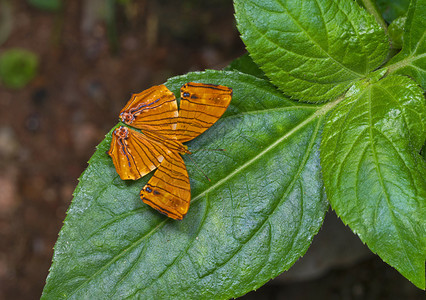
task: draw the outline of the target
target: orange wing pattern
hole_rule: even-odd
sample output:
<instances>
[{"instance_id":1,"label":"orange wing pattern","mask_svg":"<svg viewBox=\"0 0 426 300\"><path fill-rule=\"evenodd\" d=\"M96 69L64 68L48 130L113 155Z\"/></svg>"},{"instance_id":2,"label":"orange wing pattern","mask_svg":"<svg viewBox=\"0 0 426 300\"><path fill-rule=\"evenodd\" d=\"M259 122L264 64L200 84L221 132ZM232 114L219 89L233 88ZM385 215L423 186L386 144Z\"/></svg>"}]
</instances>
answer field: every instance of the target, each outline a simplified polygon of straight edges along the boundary
<instances>
[{"instance_id":1,"label":"orange wing pattern","mask_svg":"<svg viewBox=\"0 0 426 300\"><path fill-rule=\"evenodd\" d=\"M180 154L191 154L182 142L189 141L202 133L214 124L223 115L231 100L233 90L225 86L190 82L181 87L181 96L180 109L178 113L175 96L163 85L155 86L138 94L134 94L120 113L120 120L128 125L141 129L143 133L121 126L114 130L110 149L108 153L112 158L117 172L122 179L138 179L157 168L152 177L141 191L140 196L143 201L155 209L171 218L181 220L186 214L189 208L190 198L190 184L188 174L183 160Z\"/></svg>"},{"instance_id":2,"label":"orange wing pattern","mask_svg":"<svg viewBox=\"0 0 426 300\"><path fill-rule=\"evenodd\" d=\"M122 122L139 129L154 131L158 134L168 138L174 138L174 133L172 132L176 129L178 117L177 102L173 93L163 85L157 85L159 86L154 86L136 95L135 93L120 113L120 118Z\"/></svg>"},{"instance_id":3,"label":"orange wing pattern","mask_svg":"<svg viewBox=\"0 0 426 300\"><path fill-rule=\"evenodd\" d=\"M181 220L186 214L189 208L190 200L190 186L188 174L182 157L177 153L172 152L160 165L157 170L149 181L141 191L140 196L143 201L144 202L160 212L172 218Z\"/></svg>"},{"instance_id":4,"label":"orange wing pattern","mask_svg":"<svg viewBox=\"0 0 426 300\"><path fill-rule=\"evenodd\" d=\"M176 132L175 133L177 141L185 142L191 140L205 131L215 123L222 115L226 110L230 103L232 96L232 89L225 86L208 84L195 83L191 82L184 85L181 89L181 95L179 115Z\"/></svg>"}]
</instances>

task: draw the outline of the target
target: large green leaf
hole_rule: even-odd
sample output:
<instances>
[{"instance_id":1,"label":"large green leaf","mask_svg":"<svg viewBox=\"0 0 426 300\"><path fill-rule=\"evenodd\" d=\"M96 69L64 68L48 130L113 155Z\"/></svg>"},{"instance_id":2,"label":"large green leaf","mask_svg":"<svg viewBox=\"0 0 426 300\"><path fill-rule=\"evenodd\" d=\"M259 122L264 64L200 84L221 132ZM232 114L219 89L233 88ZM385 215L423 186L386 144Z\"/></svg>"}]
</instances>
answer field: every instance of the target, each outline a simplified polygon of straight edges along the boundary
<instances>
[{"instance_id":1,"label":"large green leaf","mask_svg":"<svg viewBox=\"0 0 426 300\"><path fill-rule=\"evenodd\" d=\"M138 194L151 175L136 181L121 181L107 153L111 138L109 133L90 160L88 168L81 177L55 248L53 262L43 294L43 299L110 299L137 298L167 299L228 298L238 296L258 287L290 267L307 249L321 225L328 206L324 196L319 164L319 138L325 112L321 107L293 102L286 98L265 80L237 72L206 71L170 79L166 84L177 95L181 85L189 81L194 81L227 85L233 88L234 94L231 104L224 116L205 133L188 144L190 149L226 149L226 151L199 151L191 156L212 180L208 182L184 156L190 177L192 198L190 210L182 222L169 219L141 202Z\"/></svg>"},{"instance_id":2,"label":"large green leaf","mask_svg":"<svg viewBox=\"0 0 426 300\"><path fill-rule=\"evenodd\" d=\"M407 19L405 25L403 37L403 43L401 52L390 60L387 65L391 72L394 72L400 74L408 75L415 79L425 90L426 88L426 30L425 32L426 24L426 0L412 0L407 15Z\"/></svg>"},{"instance_id":3,"label":"large green leaf","mask_svg":"<svg viewBox=\"0 0 426 300\"><path fill-rule=\"evenodd\" d=\"M389 45L383 30L375 21L373 17L351 0L334 1L328 0L289 1L275 0L235 0L235 9L238 26L250 55L277 87L289 96L308 101L324 101L339 96L357 80L364 77L383 62L388 52Z\"/></svg>"},{"instance_id":4,"label":"large green leaf","mask_svg":"<svg viewBox=\"0 0 426 300\"><path fill-rule=\"evenodd\" d=\"M369 247L385 261L394 267L417 286L425 289L426 230L426 163L419 153L426 139L426 104L420 87L409 77L394 75L377 82L362 82L353 87L348 93L347 98L343 101L328 115L321 144L321 162L327 195L332 207L343 221L351 227Z\"/></svg>"}]
</instances>

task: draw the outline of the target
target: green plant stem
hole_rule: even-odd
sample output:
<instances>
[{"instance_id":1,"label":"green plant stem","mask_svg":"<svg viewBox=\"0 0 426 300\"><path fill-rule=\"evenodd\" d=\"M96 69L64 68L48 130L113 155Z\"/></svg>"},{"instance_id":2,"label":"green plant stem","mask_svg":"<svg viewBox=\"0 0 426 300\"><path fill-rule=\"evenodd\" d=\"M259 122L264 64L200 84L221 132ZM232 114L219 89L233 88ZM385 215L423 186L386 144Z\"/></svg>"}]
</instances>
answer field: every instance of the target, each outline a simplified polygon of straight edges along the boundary
<instances>
[{"instance_id":1,"label":"green plant stem","mask_svg":"<svg viewBox=\"0 0 426 300\"><path fill-rule=\"evenodd\" d=\"M426 56L426 54L421 54L423 55L415 56L417 57L410 56L404 59L392 64L388 66L387 65L388 72L389 74L394 72L401 68L405 67L409 65L415 60L419 60L424 57Z\"/></svg>"},{"instance_id":2,"label":"green plant stem","mask_svg":"<svg viewBox=\"0 0 426 300\"><path fill-rule=\"evenodd\" d=\"M370 0L361 0L364 6L369 13L374 16L375 19L385 32L386 34L387 30L387 25L382 16L375 2Z\"/></svg>"}]
</instances>

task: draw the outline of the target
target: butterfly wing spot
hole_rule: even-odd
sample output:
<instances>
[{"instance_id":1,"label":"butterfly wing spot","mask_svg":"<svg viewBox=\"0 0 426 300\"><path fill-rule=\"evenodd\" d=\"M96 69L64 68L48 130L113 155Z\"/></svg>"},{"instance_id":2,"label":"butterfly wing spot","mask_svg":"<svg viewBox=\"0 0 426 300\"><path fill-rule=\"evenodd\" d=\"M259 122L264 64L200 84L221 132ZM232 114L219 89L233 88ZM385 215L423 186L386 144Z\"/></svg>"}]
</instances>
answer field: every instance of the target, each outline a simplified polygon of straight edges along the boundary
<instances>
[{"instance_id":1,"label":"butterfly wing spot","mask_svg":"<svg viewBox=\"0 0 426 300\"><path fill-rule=\"evenodd\" d=\"M159 193L158 191L153 189L149 186L146 186L144 189L145 191L149 193L153 193L153 195L160 195L160 191Z\"/></svg>"}]
</instances>

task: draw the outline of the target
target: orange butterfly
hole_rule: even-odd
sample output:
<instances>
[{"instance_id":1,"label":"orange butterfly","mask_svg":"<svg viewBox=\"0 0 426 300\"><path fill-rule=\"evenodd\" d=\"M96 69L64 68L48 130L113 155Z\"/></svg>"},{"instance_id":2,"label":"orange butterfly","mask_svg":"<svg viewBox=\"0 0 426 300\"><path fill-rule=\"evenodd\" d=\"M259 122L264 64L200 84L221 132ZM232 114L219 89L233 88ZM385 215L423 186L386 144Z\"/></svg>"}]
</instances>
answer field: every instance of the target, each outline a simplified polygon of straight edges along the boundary
<instances>
[{"instance_id":1,"label":"orange butterfly","mask_svg":"<svg viewBox=\"0 0 426 300\"><path fill-rule=\"evenodd\" d=\"M232 96L232 89L225 86L190 82L181 87L181 93L180 108L178 112L176 99L173 93L163 85L154 86L138 94L134 94L120 113L120 120L126 124L142 130L143 133L124 126L116 128L112 135L111 147L108 153L112 158L117 172L123 180L128 179L136 180L158 168L152 177L139 193L142 201L171 218L181 220L186 214L189 208L190 198L190 186L188 174L183 160L180 154L188 154L192 153L182 143L193 139L213 125L222 115L230 103Z\"/></svg>"}]
</instances>

